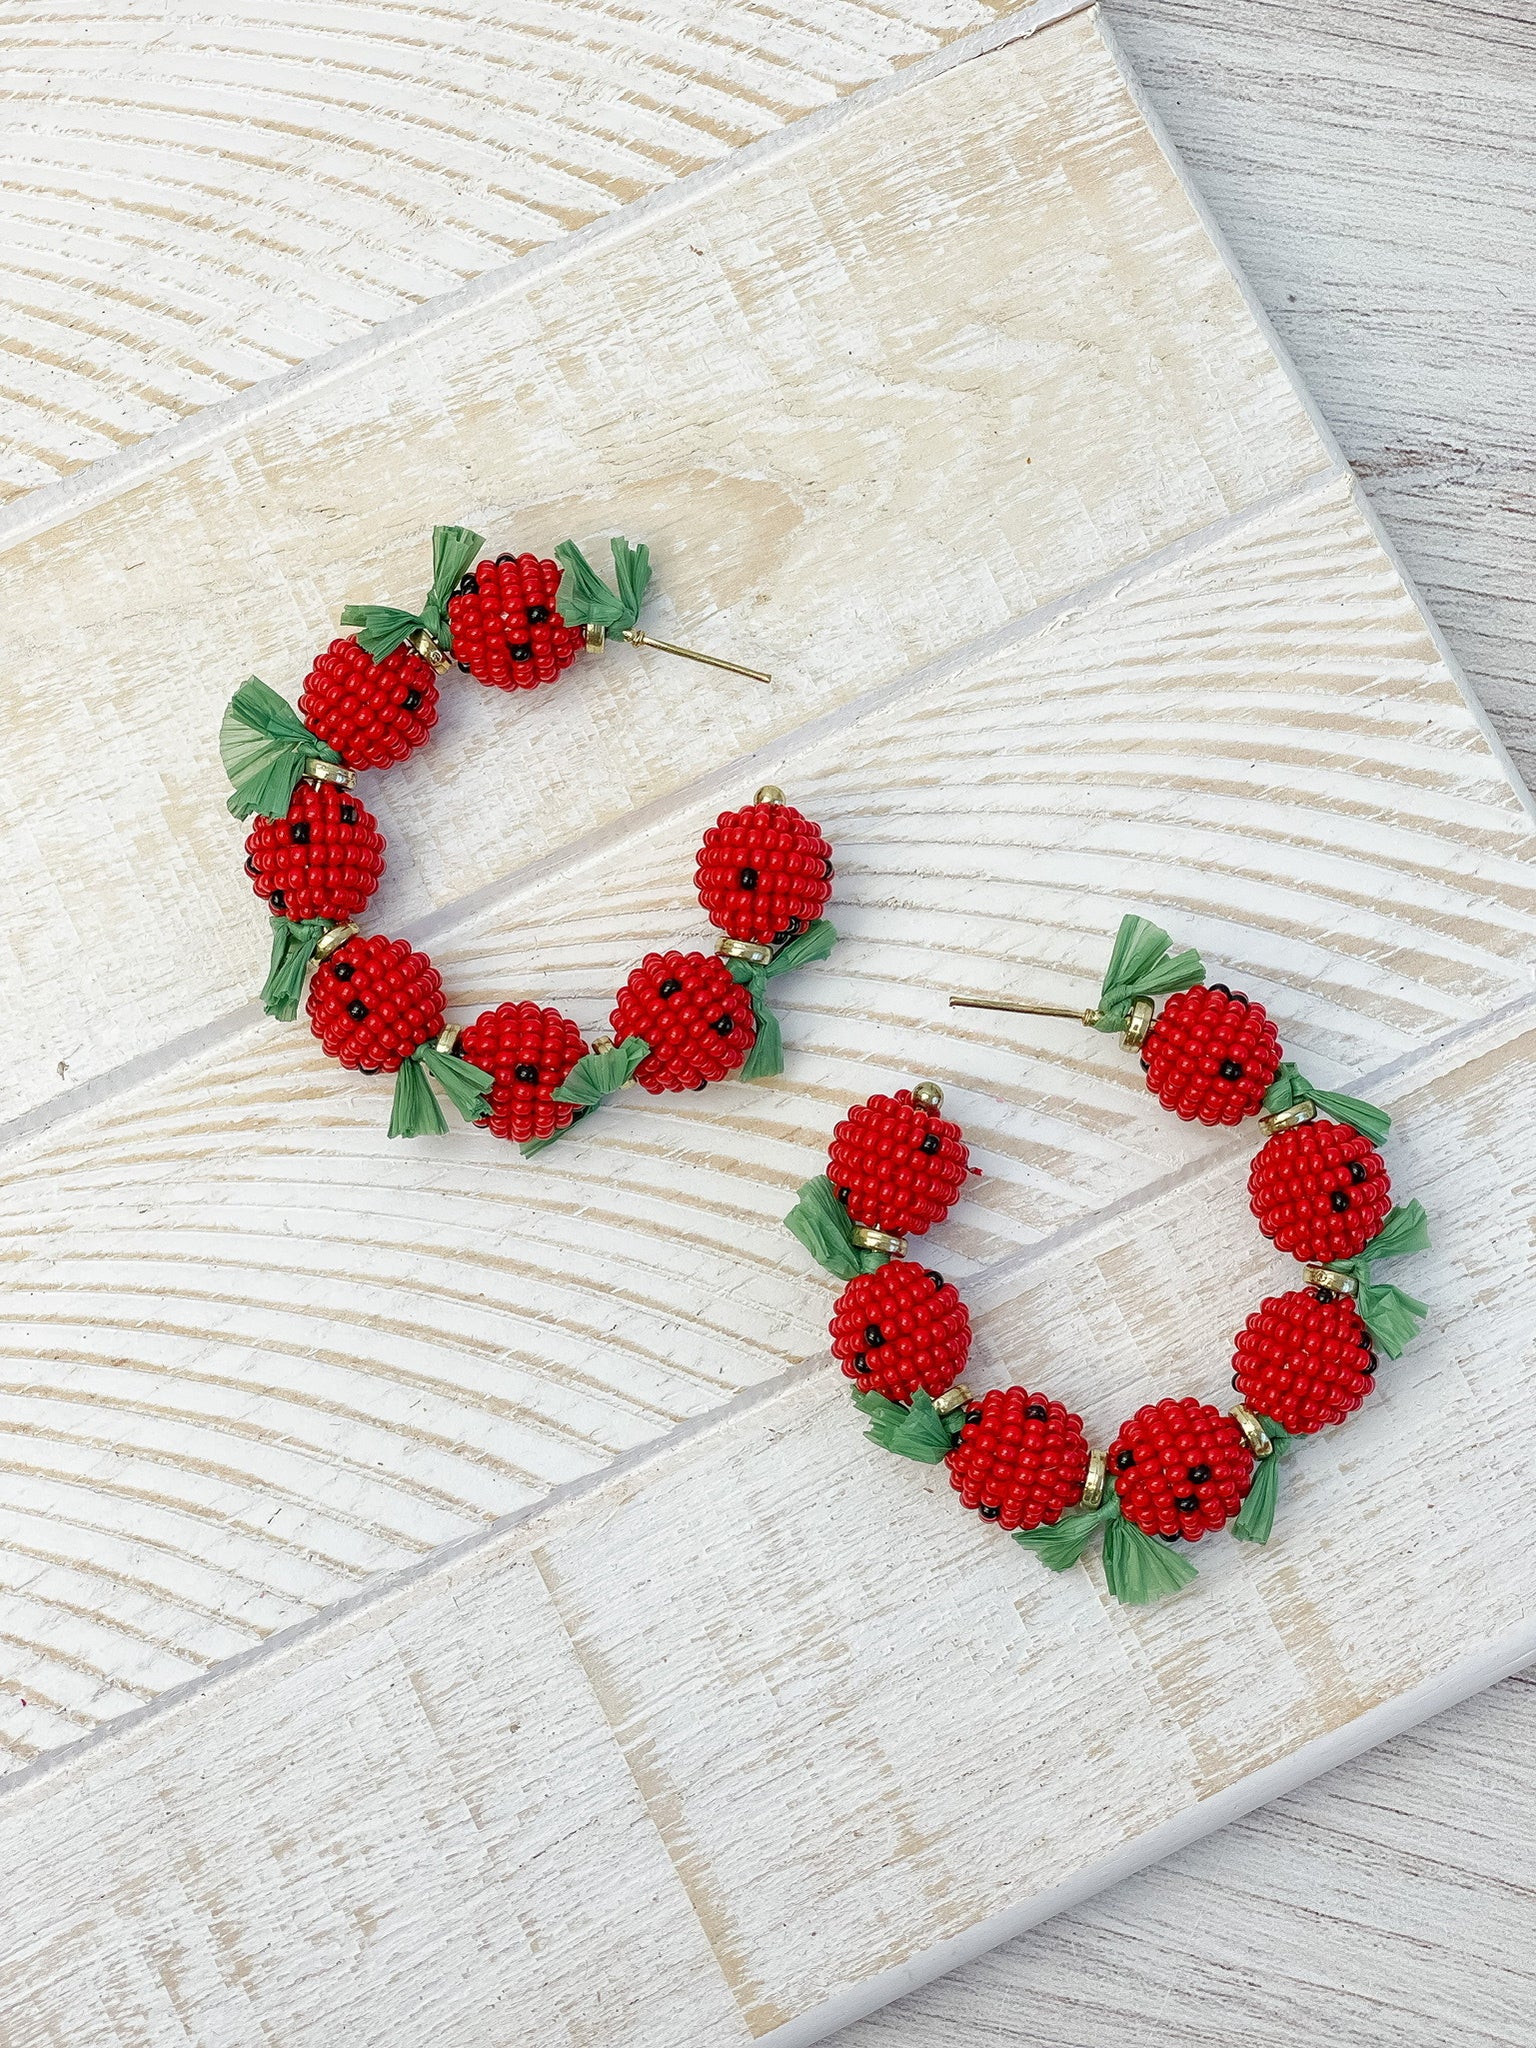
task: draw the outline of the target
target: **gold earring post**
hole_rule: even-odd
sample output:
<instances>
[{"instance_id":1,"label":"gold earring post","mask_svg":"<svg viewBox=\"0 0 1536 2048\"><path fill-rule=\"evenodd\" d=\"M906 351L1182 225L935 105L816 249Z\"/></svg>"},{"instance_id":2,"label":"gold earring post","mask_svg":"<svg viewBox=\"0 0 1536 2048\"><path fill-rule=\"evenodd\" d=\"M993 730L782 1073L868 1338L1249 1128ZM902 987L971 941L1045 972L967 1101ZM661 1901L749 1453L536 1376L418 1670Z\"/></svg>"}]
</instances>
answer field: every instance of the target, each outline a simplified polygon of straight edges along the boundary
<instances>
[{"instance_id":1,"label":"gold earring post","mask_svg":"<svg viewBox=\"0 0 1536 2048\"><path fill-rule=\"evenodd\" d=\"M1001 997L966 997L951 995L949 999L950 1007L979 1009L1068 1019L1092 1027L1099 1017L1099 1011L1091 1008L1086 1010Z\"/></svg>"},{"instance_id":2,"label":"gold earring post","mask_svg":"<svg viewBox=\"0 0 1536 2048\"><path fill-rule=\"evenodd\" d=\"M628 644L650 648L764 683L772 682L771 673L762 671L718 657L649 636L637 628L624 630L622 637Z\"/></svg>"}]
</instances>

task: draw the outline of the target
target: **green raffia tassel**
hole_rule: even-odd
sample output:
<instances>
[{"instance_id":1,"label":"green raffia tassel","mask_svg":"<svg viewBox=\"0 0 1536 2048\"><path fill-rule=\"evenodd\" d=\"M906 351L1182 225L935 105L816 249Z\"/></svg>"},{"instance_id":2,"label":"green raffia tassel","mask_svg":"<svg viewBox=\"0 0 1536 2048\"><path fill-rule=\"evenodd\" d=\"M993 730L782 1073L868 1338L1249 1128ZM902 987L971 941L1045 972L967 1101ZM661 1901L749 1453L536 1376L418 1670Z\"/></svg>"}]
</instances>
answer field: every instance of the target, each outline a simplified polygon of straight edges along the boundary
<instances>
[{"instance_id":1,"label":"green raffia tassel","mask_svg":"<svg viewBox=\"0 0 1536 2048\"><path fill-rule=\"evenodd\" d=\"M304 727L293 708L254 674L239 686L224 713L219 734L220 757L234 789L227 801L229 811L240 820L255 814L280 818L285 815L307 759L315 758L341 766L341 756Z\"/></svg>"},{"instance_id":2,"label":"green raffia tassel","mask_svg":"<svg viewBox=\"0 0 1536 2048\"><path fill-rule=\"evenodd\" d=\"M483 537L467 528L441 525L433 530L433 570L431 586L419 614L384 605L348 605L341 614L342 626L356 630L359 643L375 661L383 661L415 631L424 629L445 652L451 648L451 635L446 606L456 584L472 563Z\"/></svg>"},{"instance_id":3,"label":"green raffia tassel","mask_svg":"<svg viewBox=\"0 0 1536 2048\"><path fill-rule=\"evenodd\" d=\"M782 1036L778 1021L767 1001L767 985L780 976L827 957L837 942L838 934L828 919L816 919L806 930L786 943L768 963L760 965L740 958L729 958L726 965L735 980L748 989L752 1002L756 1034L753 1047L736 1078L747 1081L776 1076L783 1072Z\"/></svg>"},{"instance_id":4,"label":"green raffia tassel","mask_svg":"<svg viewBox=\"0 0 1536 2048\"><path fill-rule=\"evenodd\" d=\"M1014 1540L1029 1550L1053 1571L1064 1571L1079 1562L1093 1536L1119 1515L1119 1505L1113 1489L1106 1481L1105 1497L1097 1508L1075 1510L1064 1515L1054 1524L1014 1532Z\"/></svg>"},{"instance_id":5,"label":"green raffia tassel","mask_svg":"<svg viewBox=\"0 0 1536 2048\"><path fill-rule=\"evenodd\" d=\"M495 1077L456 1056L443 1053L430 1041L416 1048L397 1070L389 1134L390 1138L445 1134L449 1127L430 1084L435 1079L463 1119L469 1123L488 1112L487 1096Z\"/></svg>"},{"instance_id":6,"label":"green raffia tassel","mask_svg":"<svg viewBox=\"0 0 1536 2048\"><path fill-rule=\"evenodd\" d=\"M1256 1417L1272 1445L1270 1453L1257 1460L1249 1491L1233 1527L1233 1533L1238 1539L1263 1545L1268 1542L1272 1531L1279 1490L1280 1462L1294 1447L1296 1438L1267 1416Z\"/></svg>"},{"instance_id":7,"label":"green raffia tassel","mask_svg":"<svg viewBox=\"0 0 1536 2048\"><path fill-rule=\"evenodd\" d=\"M1356 1280L1355 1305L1377 1348L1396 1360L1417 1333L1429 1306L1390 1283L1375 1282L1371 1277L1373 1264L1382 1259L1406 1256L1429 1249L1430 1241L1427 1216L1421 1203L1415 1200L1390 1210L1381 1230L1355 1259L1330 1262L1327 1269Z\"/></svg>"},{"instance_id":8,"label":"green raffia tassel","mask_svg":"<svg viewBox=\"0 0 1536 2048\"><path fill-rule=\"evenodd\" d=\"M551 1092L553 1100L574 1104L584 1110L591 1110L628 1082L652 1048L642 1037L632 1035L616 1046L589 1052L579 1060L561 1084Z\"/></svg>"},{"instance_id":9,"label":"green raffia tassel","mask_svg":"<svg viewBox=\"0 0 1536 2048\"><path fill-rule=\"evenodd\" d=\"M852 1221L828 1177L823 1173L801 1185L796 1204L784 1219L785 1225L821 1266L844 1282L877 1269L886 1262L886 1254L861 1248L854 1242Z\"/></svg>"},{"instance_id":10,"label":"green raffia tassel","mask_svg":"<svg viewBox=\"0 0 1536 2048\"><path fill-rule=\"evenodd\" d=\"M1159 1539L1149 1536L1120 1513L1116 1497L1115 1508L1104 1524L1103 1561L1108 1590L1118 1602L1129 1605L1148 1605L1185 1587L1197 1577L1196 1568Z\"/></svg>"},{"instance_id":11,"label":"green raffia tassel","mask_svg":"<svg viewBox=\"0 0 1536 2048\"><path fill-rule=\"evenodd\" d=\"M333 920L323 918L295 921L278 917L273 919L272 943L269 970L261 991L262 1006L269 1016L285 1021L295 1020L305 975L319 941L332 926Z\"/></svg>"},{"instance_id":12,"label":"green raffia tassel","mask_svg":"<svg viewBox=\"0 0 1536 2048\"><path fill-rule=\"evenodd\" d=\"M556 608L567 625L596 625L611 633L621 634L636 626L651 575L648 548L644 543L631 547L624 538L615 535L610 543L614 563L616 590L605 584L575 541L562 541L553 552L563 571L556 598Z\"/></svg>"},{"instance_id":13,"label":"green raffia tassel","mask_svg":"<svg viewBox=\"0 0 1536 2048\"><path fill-rule=\"evenodd\" d=\"M1347 1095L1319 1089L1311 1084L1292 1062L1283 1062L1262 1103L1263 1113L1274 1114L1287 1110L1304 1101L1311 1101L1323 1115L1350 1126L1375 1143L1380 1143L1390 1131L1391 1121L1389 1114L1373 1105Z\"/></svg>"},{"instance_id":14,"label":"green raffia tassel","mask_svg":"<svg viewBox=\"0 0 1536 2048\"><path fill-rule=\"evenodd\" d=\"M871 1422L864 1435L883 1449L919 1462L934 1464L944 1460L963 1427L963 1409L942 1416L926 1392L918 1388L909 1407L875 1393L852 1392L853 1403Z\"/></svg>"},{"instance_id":15,"label":"green raffia tassel","mask_svg":"<svg viewBox=\"0 0 1536 2048\"><path fill-rule=\"evenodd\" d=\"M1128 914L1122 919L1100 990L1094 1028L1107 1032L1123 1032L1133 1005L1141 996L1152 998L1186 989L1204 981L1205 969L1197 953L1190 948L1173 955L1168 934L1140 915Z\"/></svg>"}]
</instances>

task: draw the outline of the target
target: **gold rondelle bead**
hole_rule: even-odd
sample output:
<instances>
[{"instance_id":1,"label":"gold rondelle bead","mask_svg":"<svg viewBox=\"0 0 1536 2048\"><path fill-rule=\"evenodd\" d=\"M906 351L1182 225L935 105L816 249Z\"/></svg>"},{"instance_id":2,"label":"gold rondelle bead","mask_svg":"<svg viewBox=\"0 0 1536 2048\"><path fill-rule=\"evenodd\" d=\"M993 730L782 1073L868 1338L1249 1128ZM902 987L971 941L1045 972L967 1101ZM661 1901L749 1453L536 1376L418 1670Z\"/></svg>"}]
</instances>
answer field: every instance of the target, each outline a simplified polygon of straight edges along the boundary
<instances>
[{"instance_id":1,"label":"gold rondelle bead","mask_svg":"<svg viewBox=\"0 0 1536 2048\"><path fill-rule=\"evenodd\" d=\"M314 959L318 964L327 960L354 936L358 935L359 929L355 924L344 923L334 927L321 938L314 949Z\"/></svg>"},{"instance_id":2,"label":"gold rondelle bead","mask_svg":"<svg viewBox=\"0 0 1536 2048\"><path fill-rule=\"evenodd\" d=\"M435 1049L438 1053L447 1056L453 1055L456 1051L462 1028L454 1024L448 1024L436 1040Z\"/></svg>"},{"instance_id":3,"label":"gold rondelle bead","mask_svg":"<svg viewBox=\"0 0 1536 2048\"><path fill-rule=\"evenodd\" d=\"M786 801L784 791L775 785L765 785L757 790L753 801L758 804L783 805Z\"/></svg>"},{"instance_id":4,"label":"gold rondelle bead","mask_svg":"<svg viewBox=\"0 0 1536 2048\"><path fill-rule=\"evenodd\" d=\"M768 945L725 936L717 942L716 955L727 958L739 958L758 965L768 965L774 957L773 948Z\"/></svg>"},{"instance_id":5,"label":"gold rondelle bead","mask_svg":"<svg viewBox=\"0 0 1536 2048\"><path fill-rule=\"evenodd\" d=\"M912 1091L912 1099L915 1105L931 1110L936 1111L942 1107L944 1098L942 1089L937 1083L925 1081L916 1085Z\"/></svg>"},{"instance_id":6,"label":"gold rondelle bead","mask_svg":"<svg viewBox=\"0 0 1536 2048\"><path fill-rule=\"evenodd\" d=\"M1319 1114L1316 1104L1309 1099L1303 1099L1285 1110L1275 1112L1260 1118L1261 1127L1271 1136L1300 1126L1314 1120Z\"/></svg>"},{"instance_id":7,"label":"gold rondelle bead","mask_svg":"<svg viewBox=\"0 0 1536 2048\"><path fill-rule=\"evenodd\" d=\"M1155 1013L1155 1007L1151 998L1143 996L1137 998L1131 1007L1121 1040L1122 1045L1128 1049L1137 1050L1144 1044L1150 1031ZM1088 1022L1088 1012L1084 1020Z\"/></svg>"},{"instance_id":8,"label":"gold rondelle bead","mask_svg":"<svg viewBox=\"0 0 1536 2048\"><path fill-rule=\"evenodd\" d=\"M905 1257L907 1249L907 1240L902 1236L884 1232L873 1227L853 1225L850 1233L854 1244L861 1249L884 1253L894 1258Z\"/></svg>"},{"instance_id":9,"label":"gold rondelle bead","mask_svg":"<svg viewBox=\"0 0 1536 2048\"><path fill-rule=\"evenodd\" d=\"M1304 1268L1304 1277L1308 1285L1321 1288L1338 1295L1353 1297L1358 1294L1358 1284L1353 1276L1337 1272L1326 1266L1307 1264Z\"/></svg>"},{"instance_id":10,"label":"gold rondelle bead","mask_svg":"<svg viewBox=\"0 0 1536 2048\"><path fill-rule=\"evenodd\" d=\"M423 627L418 627L406 636L406 644L428 662L436 675L441 676L451 665L451 657L434 637Z\"/></svg>"},{"instance_id":11,"label":"gold rondelle bead","mask_svg":"<svg viewBox=\"0 0 1536 2048\"><path fill-rule=\"evenodd\" d=\"M304 778L317 782L332 783L349 792L355 788L356 776L353 770L344 766L327 762L316 757L306 761L303 771Z\"/></svg>"},{"instance_id":12,"label":"gold rondelle bead","mask_svg":"<svg viewBox=\"0 0 1536 2048\"><path fill-rule=\"evenodd\" d=\"M970 1390L961 1383L957 1383L936 1399L933 1405L939 1415L944 1416L964 1406L971 1401L973 1397Z\"/></svg>"},{"instance_id":13,"label":"gold rondelle bead","mask_svg":"<svg viewBox=\"0 0 1536 2048\"><path fill-rule=\"evenodd\" d=\"M1079 1504L1084 1509L1093 1510L1098 1508L1103 1502L1107 1478L1107 1456L1103 1450L1095 1449L1091 1452L1088 1472Z\"/></svg>"},{"instance_id":14,"label":"gold rondelle bead","mask_svg":"<svg viewBox=\"0 0 1536 2048\"><path fill-rule=\"evenodd\" d=\"M606 641L606 630L600 625L590 623L585 626L585 644L587 651L598 652L604 648Z\"/></svg>"},{"instance_id":15,"label":"gold rondelle bead","mask_svg":"<svg viewBox=\"0 0 1536 2048\"><path fill-rule=\"evenodd\" d=\"M1232 1418L1237 1424L1249 1448L1258 1459L1272 1454L1273 1444L1256 1415L1244 1405L1237 1405L1230 1412Z\"/></svg>"}]
</instances>

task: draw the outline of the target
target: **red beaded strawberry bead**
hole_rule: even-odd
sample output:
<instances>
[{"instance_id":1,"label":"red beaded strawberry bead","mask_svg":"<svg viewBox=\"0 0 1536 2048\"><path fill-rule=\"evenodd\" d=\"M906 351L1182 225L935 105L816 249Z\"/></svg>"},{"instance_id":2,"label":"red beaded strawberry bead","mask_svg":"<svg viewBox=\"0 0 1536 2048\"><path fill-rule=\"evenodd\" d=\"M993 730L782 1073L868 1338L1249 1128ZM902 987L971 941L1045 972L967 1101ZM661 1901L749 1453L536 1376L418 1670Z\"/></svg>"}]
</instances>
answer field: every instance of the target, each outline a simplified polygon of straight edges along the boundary
<instances>
[{"instance_id":1,"label":"red beaded strawberry bead","mask_svg":"<svg viewBox=\"0 0 1536 2048\"><path fill-rule=\"evenodd\" d=\"M836 1127L829 1151L828 1175L853 1223L897 1235L919 1235L946 1216L968 1174L968 1152L957 1125L914 1100L912 1091L903 1089L893 1096L877 1095L853 1107Z\"/></svg>"},{"instance_id":2,"label":"red beaded strawberry bead","mask_svg":"<svg viewBox=\"0 0 1536 2048\"><path fill-rule=\"evenodd\" d=\"M734 939L766 945L779 944L814 922L831 895L832 850L817 826L788 803L760 801L736 811L724 812L706 833L699 851L695 879L701 904L714 926Z\"/></svg>"},{"instance_id":3,"label":"red beaded strawberry bead","mask_svg":"<svg viewBox=\"0 0 1536 2048\"><path fill-rule=\"evenodd\" d=\"M503 553L494 560L484 559L458 583L447 605L453 655L459 666L485 685L505 689L529 689L553 680L570 665L585 644L584 629L567 625L556 605L562 570L554 561L527 554Z\"/></svg>"},{"instance_id":4,"label":"red beaded strawberry bead","mask_svg":"<svg viewBox=\"0 0 1536 2048\"><path fill-rule=\"evenodd\" d=\"M1368 1139L1350 1126L1320 1118L1272 1135L1254 1158L1249 1180L1250 1206L1264 1235L1300 1260L1320 1263L1355 1257L1380 1230L1390 1206L1390 1183L1384 1163Z\"/></svg>"},{"instance_id":5,"label":"red beaded strawberry bead","mask_svg":"<svg viewBox=\"0 0 1536 2048\"><path fill-rule=\"evenodd\" d=\"M1280 1065L1282 1054L1277 1032L1262 1006L1218 983L1171 994L1148 1032L1140 1055L1149 1088L1164 1106L1186 1121L1199 1121L1209 1126L1234 1125L1258 1111Z\"/></svg>"},{"instance_id":6,"label":"red beaded strawberry bead","mask_svg":"<svg viewBox=\"0 0 1536 2048\"><path fill-rule=\"evenodd\" d=\"M1046 1396L1016 1386L988 1392L967 1406L961 1435L947 1459L951 1483L965 1505L1008 1532L1053 1524L1081 1500L1091 1457L1080 1419Z\"/></svg>"},{"instance_id":7,"label":"red beaded strawberry bead","mask_svg":"<svg viewBox=\"0 0 1536 2048\"><path fill-rule=\"evenodd\" d=\"M1166 1399L1139 1409L1120 1429L1108 1450L1108 1468L1124 1517L1149 1535L1194 1541L1236 1516L1251 1485L1255 1459L1237 1422L1211 1405L1188 1399Z\"/></svg>"},{"instance_id":8,"label":"red beaded strawberry bead","mask_svg":"<svg viewBox=\"0 0 1536 2048\"><path fill-rule=\"evenodd\" d=\"M438 716L438 695L433 666L409 645L401 645L376 662L353 637L336 639L317 657L306 678L297 711L305 726L354 769L384 768L403 759L426 740Z\"/></svg>"},{"instance_id":9,"label":"red beaded strawberry bead","mask_svg":"<svg viewBox=\"0 0 1536 2048\"><path fill-rule=\"evenodd\" d=\"M555 1010L524 1000L484 1012L461 1031L458 1051L462 1058L493 1076L488 1115L478 1120L496 1136L521 1143L546 1138L569 1126L577 1113L573 1105L552 1100L552 1094L588 1049L576 1024Z\"/></svg>"},{"instance_id":10,"label":"red beaded strawberry bead","mask_svg":"<svg viewBox=\"0 0 1536 2048\"><path fill-rule=\"evenodd\" d=\"M440 978L427 956L413 951L406 941L379 936L354 936L314 969L306 1005L313 1032L327 1052L347 1067L365 1072L393 1072L422 1044L437 1037L443 1029L444 1009Z\"/></svg>"},{"instance_id":11,"label":"red beaded strawberry bead","mask_svg":"<svg viewBox=\"0 0 1536 2048\"><path fill-rule=\"evenodd\" d=\"M246 843L246 868L256 891L275 915L296 921L320 918L343 922L362 910L371 897L384 870L385 841L374 820L356 796L341 790L334 783L299 781L284 816L276 819L257 816Z\"/></svg>"},{"instance_id":12,"label":"red beaded strawberry bead","mask_svg":"<svg viewBox=\"0 0 1536 2048\"><path fill-rule=\"evenodd\" d=\"M619 992L610 1020L616 1041L638 1036L651 1050L634 1071L634 1080L650 1093L698 1089L741 1068L756 1039L751 994L734 979L721 959L698 953L648 954Z\"/></svg>"},{"instance_id":13,"label":"red beaded strawberry bead","mask_svg":"<svg viewBox=\"0 0 1536 2048\"><path fill-rule=\"evenodd\" d=\"M935 1272L898 1258L850 1281L838 1299L831 1323L832 1350L846 1376L863 1391L881 1394L894 1401L909 1402L919 1389L935 1399L950 1387L964 1368L971 1341L970 1317L955 1288Z\"/></svg>"},{"instance_id":14,"label":"red beaded strawberry bead","mask_svg":"<svg viewBox=\"0 0 1536 2048\"><path fill-rule=\"evenodd\" d=\"M1236 1336L1233 1383L1243 1404L1255 1414L1272 1420L1291 1435L1306 1435L1342 1421L1359 1407L1374 1385L1375 1358L1371 1338L1353 1302L1345 1295L1324 1287L1313 1287L1266 1299Z\"/></svg>"}]
</instances>

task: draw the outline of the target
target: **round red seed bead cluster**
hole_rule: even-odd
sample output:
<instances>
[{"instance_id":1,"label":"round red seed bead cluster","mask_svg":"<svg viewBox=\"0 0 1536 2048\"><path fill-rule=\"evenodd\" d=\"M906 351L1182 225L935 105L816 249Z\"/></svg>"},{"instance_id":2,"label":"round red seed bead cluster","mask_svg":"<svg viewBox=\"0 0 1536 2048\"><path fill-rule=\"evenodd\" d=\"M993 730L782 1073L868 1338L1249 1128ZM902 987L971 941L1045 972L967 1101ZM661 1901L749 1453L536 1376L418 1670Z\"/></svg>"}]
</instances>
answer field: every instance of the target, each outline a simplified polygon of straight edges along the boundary
<instances>
[{"instance_id":1,"label":"round red seed bead cluster","mask_svg":"<svg viewBox=\"0 0 1536 2048\"><path fill-rule=\"evenodd\" d=\"M935 1399L951 1386L964 1368L971 1344L969 1315L955 1288L937 1273L902 1259L892 1259L873 1272L852 1279L838 1298L831 1324L832 1349L844 1372L863 1391L876 1392L895 1402L909 1403L919 1388Z\"/></svg>"},{"instance_id":2,"label":"round red seed bead cluster","mask_svg":"<svg viewBox=\"0 0 1536 2048\"><path fill-rule=\"evenodd\" d=\"M716 956L675 952L647 955L621 988L609 1021L617 1042L638 1035L652 1050L635 1071L634 1079L650 1093L697 1089L742 1067L756 1039L751 997Z\"/></svg>"},{"instance_id":3,"label":"round red seed bead cluster","mask_svg":"<svg viewBox=\"0 0 1536 2048\"><path fill-rule=\"evenodd\" d=\"M306 1006L313 1031L326 1052L348 1067L364 1072L394 1072L417 1047L440 1034L445 1020L440 978L427 956L413 951L407 942L378 935L352 937L316 969L311 978Z\"/></svg>"},{"instance_id":4,"label":"round red seed bead cluster","mask_svg":"<svg viewBox=\"0 0 1536 2048\"><path fill-rule=\"evenodd\" d=\"M1209 1126L1234 1125L1258 1110L1280 1067L1282 1051L1275 1027L1262 1006L1219 984L1171 994L1146 1037L1141 1057L1148 1085L1163 1106L1187 1121L1199 1121Z\"/></svg>"},{"instance_id":5,"label":"round red seed bead cluster","mask_svg":"<svg viewBox=\"0 0 1536 2048\"><path fill-rule=\"evenodd\" d=\"M989 1391L967 1408L961 1436L946 1460L951 1482L965 1506L1010 1532L1053 1524L1081 1499L1089 1465L1089 1449L1080 1419L1049 1398L1018 1387Z\"/></svg>"},{"instance_id":6,"label":"round red seed bead cluster","mask_svg":"<svg viewBox=\"0 0 1536 2048\"><path fill-rule=\"evenodd\" d=\"M1370 1336L1351 1299L1326 1288L1309 1288L1266 1299L1235 1338L1234 1385L1242 1402L1256 1414L1271 1418L1292 1435L1310 1434L1341 1421L1358 1408L1373 1387L1374 1357Z\"/></svg>"},{"instance_id":7,"label":"round red seed bead cluster","mask_svg":"<svg viewBox=\"0 0 1536 2048\"><path fill-rule=\"evenodd\" d=\"M460 666L483 684L504 689L530 689L557 678L585 644L585 629L568 627L555 606L561 571L557 563L528 554L503 554L494 560L482 560L457 586L447 605L453 655Z\"/></svg>"},{"instance_id":8,"label":"round red seed bead cluster","mask_svg":"<svg viewBox=\"0 0 1536 2048\"><path fill-rule=\"evenodd\" d=\"M1143 1407L1121 1427L1108 1451L1108 1467L1124 1517L1149 1535L1194 1540L1236 1516L1250 1488L1255 1460L1236 1422L1211 1405L1187 1398L1165 1400Z\"/></svg>"},{"instance_id":9,"label":"round red seed bead cluster","mask_svg":"<svg viewBox=\"0 0 1536 2048\"><path fill-rule=\"evenodd\" d=\"M576 1024L555 1010L524 1000L484 1012L460 1032L458 1056L493 1076L488 1115L478 1120L495 1135L520 1143L547 1137L568 1127L577 1113L574 1105L552 1100L552 1090L560 1085L588 1049Z\"/></svg>"},{"instance_id":10,"label":"round red seed bead cluster","mask_svg":"<svg viewBox=\"0 0 1536 2048\"><path fill-rule=\"evenodd\" d=\"M384 869L385 840L362 802L332 784L300 780L296 786L285 817L278 819L256 817L246 843L246 868L256 891L274 914L297 922L321 917L343 922L362 910L374 892Z\"/></svg>"},{"instance_id":11,"label":"round red seed bead cluster","mask_svg":"<svg viewBox=\"0 0 1536 2048\"><path fill-rule=\"evenodd\" d=\"M813 923L831 894L831 848L816 825L787 803L758 802L739 810L723 813L705 834L698 856L695 880L700 901L713 926L735 939L767 945L778 944Z\"/></svg>"},{"instance_id":12,"label":"round red seed bead cluster","mask_svg":"<svg viewBox=\"0 0 1536 2048\"><path fill-rule=\"evenodd\" d=\"M336 751L352 769L382 769L402 759L424 742L437 719L438 699L433 667L412 648L403 644L381 662L375 662L353 637L335 639L316 659L306 678L297 710L304 726Z\"/></svg>"},{"instance_id":13,"label":"round red seed bead cluster","mask_svg":"<svg viewBox=\"0 0 1536 2048\"><path fill-rule=\"evenodd\" d=\"M1355 1257L1380 1230L1390 1207L1390 1183L1383 1161L1367 1138L1350 1126L1321 1118L1271 1136L1255 1157L1249 1177L1250 1206L1263 1234L1300 1260L1322 1263Z\"/></svg>"},{"instance_id":14,"label":"round red seed bead cluster","mask_svg":"<svg viewBox=\"0 0 1536 2048\"><path fill-rule=\"evenodd\" d=\"M968 1171L968 1153L958 1125L915 1102L909 1089L892 1096L877 1095L853 1107L836 1127L829 1151L828 1175L855 1224L899 1235L921 1235L943 1218L957 1198Z\"/></svg>"}]
</instances>

